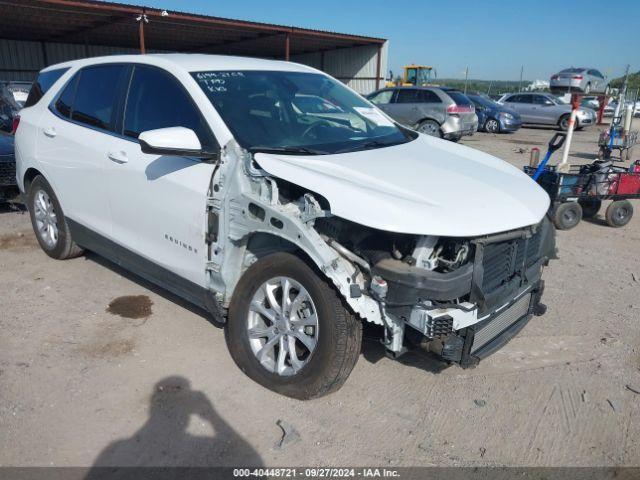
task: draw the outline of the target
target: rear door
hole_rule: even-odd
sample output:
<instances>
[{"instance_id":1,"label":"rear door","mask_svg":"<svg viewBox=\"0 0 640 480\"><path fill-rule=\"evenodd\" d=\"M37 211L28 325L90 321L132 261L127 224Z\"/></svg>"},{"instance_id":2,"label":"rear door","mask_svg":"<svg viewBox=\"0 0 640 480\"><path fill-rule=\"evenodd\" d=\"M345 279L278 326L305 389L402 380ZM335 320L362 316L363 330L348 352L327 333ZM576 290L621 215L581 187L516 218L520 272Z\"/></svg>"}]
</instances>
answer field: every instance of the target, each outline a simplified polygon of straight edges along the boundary
<instances>
[{"instance_id":1,"label":"rear door","mask_svg":"<svg viewBox=\"0 0 640 480\"><path fill-rule=\"evenodd\" d=\"M398 122L410 127L415 126L422 118L419 107L420 105L420 90L413 88L404 88L398 89L392 104L389 104L387 113Z\"/></svg>"},{"instance_id":2,"label":"rear door","mask_svg":"<svg viewBox=\"0 0 640 480\"><path fill-rule=\"evenodd\" d=\"M110 158L106 173L106 183L114 220L113 236L116 241L139 256L149 260L161 268L153 276L163 276L163 268L200 286L206 286L205 266L206 262L205 237L207 197L214 166L197 158L143 154L138 141L139 134L145 131L161 128L180 126L194 130L203 146L210 152L218 149L216 142L198 107L181 83L170 73L162 69L146 65L134 65L122 115L118 123L118 131L122 136L113 139L103 154ZM178 289L182 287L169 283L164 287ZM164 277L165 282L171 282L170 278Z\"/></svg>"},{"instance_id":3,"label":"rear door","mask_svg":"<svg viewBox=\"0 0 640 480\"><path fill-rule=\"evenodd\" d=\"M532 110L531 95L516 94L507 98L504 102L508 107L516 111L521 117L523 123L536 123Z\"/></svg>"},{"instance_id":4,"label":"rear door","mask_svg":"<svg viewBox=\"0 0 640 480\"><path fill-rule=\"evenodd\" d=\"M111 235L111 214L105 179L105 174L109 161L105 153L114 139L115 118L126 78L127 66L120 64L103 64L84 68L74 75L62 90L60 94L44 112L39 123L37 155L59 198L66 217L106 236Z\"/></svg>"}]
</instances>

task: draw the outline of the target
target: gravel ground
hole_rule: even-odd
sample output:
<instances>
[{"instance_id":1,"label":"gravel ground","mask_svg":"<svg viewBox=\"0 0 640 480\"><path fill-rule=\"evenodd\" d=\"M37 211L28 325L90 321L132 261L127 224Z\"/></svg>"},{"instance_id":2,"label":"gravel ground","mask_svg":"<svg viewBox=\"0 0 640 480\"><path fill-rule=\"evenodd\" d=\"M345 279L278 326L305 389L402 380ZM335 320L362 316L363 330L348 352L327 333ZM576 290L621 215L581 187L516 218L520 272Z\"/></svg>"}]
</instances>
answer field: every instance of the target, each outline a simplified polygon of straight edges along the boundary
<instances>
[{"instance_id":1,"label":"gravel ground","mask_svg":"<svg viewBox=\"0 0 640 480\"><path fill-rule=\"evenodd\" d=\"M249 380L234 365L225 346L223 331L209 323L205 314L94 255L63 262L50 259L37 247L27 215L5 210L0 217L0 466L183 465L289 465L378 466L451 465L584 466L640 465L640 257L640 219L636 218L625 228L615 230L604 225L601 217L558 235L560 258L545 271L547 315L534 319L511 343L474 369L464 370L409 353L399 361L388 360L375 340L365 340L361 357L346 385L339 392L319 400L300 402L273 394ZM548 129L523 129L512 135L477 134L462 143L492 153L518 166L526 164L530 147L543 147L554 132ZM597 128L576 133L572 160L587 162L595 156ZM280 422L294 430L283 443Z\"/></svg>"}]
</instances>

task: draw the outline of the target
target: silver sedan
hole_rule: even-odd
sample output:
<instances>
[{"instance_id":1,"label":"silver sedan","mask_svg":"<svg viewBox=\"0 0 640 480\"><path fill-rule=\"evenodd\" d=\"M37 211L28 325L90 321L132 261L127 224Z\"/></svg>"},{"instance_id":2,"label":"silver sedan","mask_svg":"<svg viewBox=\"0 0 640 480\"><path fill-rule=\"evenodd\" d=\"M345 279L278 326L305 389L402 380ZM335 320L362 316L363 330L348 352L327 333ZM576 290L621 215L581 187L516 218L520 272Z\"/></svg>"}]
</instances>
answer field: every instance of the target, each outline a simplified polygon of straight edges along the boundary
<instances>
[{"instance_id":1,"label":"silver sedan","mask_svg":"<svg viewBox=\"0 0 640 480\"><path fill-rule=\"evenodd\" d=\"M550 89L552 93L581 92L586 94L596 92L605 92L608 82L600 71L590 68L567 68L551 76L550 81Z\"/></svg>"}]
</instances>

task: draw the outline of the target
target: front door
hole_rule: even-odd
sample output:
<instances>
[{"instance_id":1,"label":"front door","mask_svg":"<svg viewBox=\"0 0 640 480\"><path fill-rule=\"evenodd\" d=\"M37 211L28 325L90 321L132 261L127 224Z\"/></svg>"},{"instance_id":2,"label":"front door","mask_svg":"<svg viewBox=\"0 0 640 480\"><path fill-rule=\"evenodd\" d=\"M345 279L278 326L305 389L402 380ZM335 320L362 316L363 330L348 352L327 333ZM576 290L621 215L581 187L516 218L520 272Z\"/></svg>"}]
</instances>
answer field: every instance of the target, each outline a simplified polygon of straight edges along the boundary
<instances>
[{"instance_id":1,"label":"front door","mask_svg":"<svg viewBox=\"0 0 640 480\"><path fill-rule=\"evenodd\" d=\"M107 172L108 189L113 218L113 237L117 242L161 267L197 285L206 286L206 264L207 256L205 239L207 198L214 165L195 158L143 154L137 139L141 132L166 127L182 126L195 131L204 147L214 149L215 140L199 110L188 93L176 78L162 69L144 65L136 65L133 69L131 81L119 127L122 137L113 141L107 154L111 160Z\"/></svg>"}]
</instances>

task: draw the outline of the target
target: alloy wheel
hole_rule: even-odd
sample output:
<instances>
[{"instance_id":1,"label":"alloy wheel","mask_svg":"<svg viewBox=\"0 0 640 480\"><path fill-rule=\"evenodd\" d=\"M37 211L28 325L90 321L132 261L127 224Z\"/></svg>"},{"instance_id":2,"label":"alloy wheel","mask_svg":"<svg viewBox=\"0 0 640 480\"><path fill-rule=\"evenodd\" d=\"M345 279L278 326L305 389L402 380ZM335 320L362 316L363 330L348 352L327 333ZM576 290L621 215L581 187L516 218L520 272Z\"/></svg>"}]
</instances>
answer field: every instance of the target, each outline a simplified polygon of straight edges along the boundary
<instances>
[{"instance_id":1,"label":"alloy wheel","mask_svg":"<svg viewBox=\"0 0 640 480\"><path fill-rule=\"evenodd\" d=\"M35 195L33 208L38 235L45 244L50 248L54 248L58 241L59 230L57 217L54 206L48 194L43 190L39 190Z\"/></svg>"},{"instance_id":2,"label":"alloy wheel","mask_svg":"<svg viewBox=\"0 0 640 480\"><path fill-rule=\"evenodd\" d=\"M296 280L285 276L273 278L263 283L254 294L249 307L247 322L247 333L251 349L256 358L265 369L281 376L290 376L299 372L308 362L317 346L319 325L316 307L308 291Z\"/></svg>"},{"instance_id":3,"label":"alloy wheel","mask_svg":"<svg viewBox=\"0 0 640 480\"><path fill-rule=\"evenodd\" d=\"M485 127L486 131L490 133L495 133L497 132L499 128L497 120L493 119L490 119L486 121Z\"/></svg>"}]
</instances>

